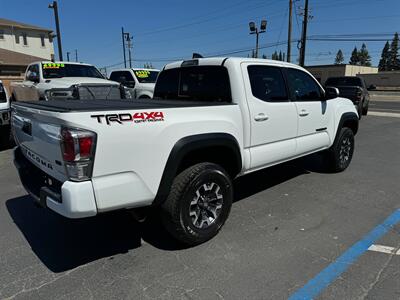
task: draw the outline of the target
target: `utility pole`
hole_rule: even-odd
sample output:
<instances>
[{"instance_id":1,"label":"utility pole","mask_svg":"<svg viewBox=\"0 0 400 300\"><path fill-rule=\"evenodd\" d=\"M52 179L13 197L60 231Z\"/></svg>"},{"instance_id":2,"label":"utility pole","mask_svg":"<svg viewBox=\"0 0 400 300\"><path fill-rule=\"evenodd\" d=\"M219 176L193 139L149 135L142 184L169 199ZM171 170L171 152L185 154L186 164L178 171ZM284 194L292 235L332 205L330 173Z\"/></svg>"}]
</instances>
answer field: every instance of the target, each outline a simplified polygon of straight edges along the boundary
<instances>
[{"instance_id":1,"label":"utility pole","mask_svg":"<svg viewBox=\"0 0 400 300\"><path fill-rule=\"evenodd\" d=\"M78 62L78 52L76 48L75 51L75 62Z\"/></svg>"},{"instance_id":2,"label":"utility pole","mask_svg":"<svg viewBox=\"0 0 400 300\"><path fill-rule=\"evenodd\" d=\"M70 59L70 52L67 52L67 60L69 63Z\"/></svg>"},{"instance_id":3,"label":"utility pole","mask_svg":"<svg viewBox=\"0 0 400 300\"><path fill-rule=\"evenodd\" d=\"M53 9L54 13L56 26L57 40L59 56L59 60L62 61L63 59L62 50L61 39L61 35L59 23L58 6L57 1L53 1L53 3L48 5L48 8Z\"/></svg>"},{"instance_id":4,"label":"utility pole","mask_svg":"<svg viewBox=\"0 0 400 300\"><path fill-rule=\"evenodd\" d=\"M259 34L262 33L266 32L267 23L266 19L261 21L260 30L258 28L255 23L256 22L249 22L250 34L256 34L256 45L255 54L255 58L258 58L259 42Z\"/></svg>"},{"instance_id":5,"label":"utility pole","mask_svg":"<svg viewBox=\"0 0 400 300\"><path fill-rule=\"evenodd\" d=\"M127 39L126 37L127 43L128 52L129 62L129 67L132 68L131 50L132 46L132 37L128 32L127 34Z\"/></svg>"},{"instance_id":6,"label":"utility pole","mask_svg":"<svg viewBox=\"0 0 400 300\"><path fill-rule=\"evenodd\" d=\"M124 64L125 69L126 67L126 58L125 43L125 34L123 26L121 29L122 29L122 44L123 50Z\"/></svg>"},{"instance_id":7,"label":"utility pole","mask_svg":"<svg viewBox=\"0 0 400 300\"><path fill-rule=\"evenodd\" d=\"M292 16L293 0L289 0L289 13L288 30L288 36L287 53L287 62L290 62L291 60L291 44L292 26Z\"/></svg>"},{"instance_id":8,"label":"utility pole","mask_svg":"<svg viewBox=\"0 0 400 300\"><path fill-rule=\"evenodd\" d=\"M304 17L303 22L302 35L301 40L300 57L299 62L300 66L304 67L305 61L305 55L306 45L307 33L308 17L309 19L308 12L308 0L305 0Z\"/></svg>"}]
</instances>

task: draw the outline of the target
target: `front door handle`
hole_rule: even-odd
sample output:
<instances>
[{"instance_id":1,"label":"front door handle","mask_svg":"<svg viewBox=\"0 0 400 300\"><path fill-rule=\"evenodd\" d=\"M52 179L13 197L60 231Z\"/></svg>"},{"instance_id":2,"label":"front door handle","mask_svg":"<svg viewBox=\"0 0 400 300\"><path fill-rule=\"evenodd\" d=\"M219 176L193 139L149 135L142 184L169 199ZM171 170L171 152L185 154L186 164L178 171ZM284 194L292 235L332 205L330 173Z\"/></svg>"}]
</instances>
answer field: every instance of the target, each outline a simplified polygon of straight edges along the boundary
<instances>
[{"instance_id":1,"label":"front door handle","mask_svg":"<svg viewBox=\"0 0 400 300\"><path fill-rule=\"evenodd\" d=\"M261 113L257 115L254 118L254 120L258 122L263 121L265 121L269 119L269 117L263 113Z\"/></svg>"},{"instance_id":2,"label":"front door handle","mask_svg":"<svg viewBox=\"0 0 400 300\"><path fill-rule=\"evenodd\" d=\"M309 115L309 112L307 111L308 110L302 109L299 114L300 117L301 115L301 117Z\"/></svg>"}]
</instances>

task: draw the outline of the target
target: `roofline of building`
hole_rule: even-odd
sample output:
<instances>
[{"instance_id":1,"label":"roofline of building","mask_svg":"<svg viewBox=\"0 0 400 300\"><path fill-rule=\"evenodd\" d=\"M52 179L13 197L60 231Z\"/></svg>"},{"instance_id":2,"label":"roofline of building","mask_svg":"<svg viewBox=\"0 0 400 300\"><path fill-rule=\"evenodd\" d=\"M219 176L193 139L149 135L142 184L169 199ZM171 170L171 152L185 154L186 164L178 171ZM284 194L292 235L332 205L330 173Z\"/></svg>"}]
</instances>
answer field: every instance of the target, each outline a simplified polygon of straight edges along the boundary
<instances>
[{"instance_id":1,"label":"roofline of building","mask_svg":"<svg viewBox=\"0 0 400 300\"><path fill-rule=\"evenodd\" d=\"M377 68L379 67L371 66L363 66L347 64L327 64L323 65L313 65L305 66L305 68L316 68L333 67L338 67L349 66L362 67Z\"/></svg>"},{"instance_id":2,"label":"roofline of building","mask_svg":"<svg viewBox=\"0 0 400 300\"><path fill-rule=\"evenodd\" d=\"M26 29L40 31L48 32L49 33L54 31L51 29L41 27L24 23L10 20L2 18L0 18L0 27L17 28L22 29ZM9 22L11 23L6 23Z\"/></svg>"}]
</instances>

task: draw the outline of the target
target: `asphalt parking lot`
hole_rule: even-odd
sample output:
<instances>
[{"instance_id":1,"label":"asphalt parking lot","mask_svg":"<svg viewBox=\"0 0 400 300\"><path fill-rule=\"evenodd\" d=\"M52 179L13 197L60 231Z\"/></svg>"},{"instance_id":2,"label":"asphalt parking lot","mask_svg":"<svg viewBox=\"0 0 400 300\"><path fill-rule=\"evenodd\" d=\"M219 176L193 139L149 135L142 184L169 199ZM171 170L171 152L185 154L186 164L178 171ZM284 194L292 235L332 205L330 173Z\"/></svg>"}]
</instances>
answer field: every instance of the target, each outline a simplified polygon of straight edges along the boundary
<instances>
[{"instance_id":1,"label":"asphalt parking lot","mask_svg":"<svg viewBox=\"0 0 400 300\"><path fill-rule=\"evenodd\" d=\"M227 223L218 236L205 244L192 248L185 248L170 239L155 217L143 224L136 223L128 214L120 212L82 220L68 220L47 210L36 208L20 184L11 161L11 150L0 151L0 299L87 299L91 298L136 299L287 299L315 298L326 299L400 299L400 118L370 114L361 121L352 165L342 174L325 174L319 155L271 168L239 179L235 183L236 200Z\"/></svg>"}]
</instances>

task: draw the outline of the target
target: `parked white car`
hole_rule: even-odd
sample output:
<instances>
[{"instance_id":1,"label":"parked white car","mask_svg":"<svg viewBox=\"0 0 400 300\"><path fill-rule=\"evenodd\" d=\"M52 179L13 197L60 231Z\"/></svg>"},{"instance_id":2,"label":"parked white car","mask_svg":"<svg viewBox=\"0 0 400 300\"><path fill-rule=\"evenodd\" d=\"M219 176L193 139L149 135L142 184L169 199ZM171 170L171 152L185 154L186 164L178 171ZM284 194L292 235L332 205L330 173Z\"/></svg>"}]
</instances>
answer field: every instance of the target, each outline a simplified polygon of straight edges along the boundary
<instances>
[{"instance_id":1,"label":"parked white car","mask_svg":"<svg viewBox=\"0 0 400 300\"><path fill-rule=\"evenodd\" d=\"M2 144L7 143L10 135L10 109L9 96L7 90L3 85L2 81L0 79L0 144Z\"/></svg>"},{"instance_id":2,"label":"parked white car","mask_svg":"<svg viewBox=\"0 0 400 300\"><path fill-rule=\"evenodd\" d=\"M160 70L154 69L141 69L135 68L131 69L119 69L113 70L110 74L110 80L116 81L120 83L126 87L130 91L132 98L143 99L153 98L155 83L159 74Z\"/></svg>"},{"instance_id":3,"label":"parked white car","mask_svg":"<svg viewBox=\"0 0 400 300\"><path fill-rule=\"evenodd\" d=\"M171 234L184 243L192 245L204 242L218 233L228 217L233 199L233 180L238 177L271 166L316 152L322 152L329 169L336 172L344 171L351 162L354 149L354 137L358 129L358 117L356 109L350 100L338 97L338 89L332 88L324 89L310 73L296 65L272 60L243 58L204 58L167 64L159 75L152 100L120 101L63 101L20 103L13 104L12 124L18 146L13 152L22 183L37 202L68 218L83 218L114 210L150 207L159 207L164 224Z\"/></svg>"},{"instance_id":4,"label":"parked white car","mask_svg":"<svg viewBox=\"0 0 400 300\"><path fill-rule=\"evenodd\" d=\"M16 82L12 83L12 93L11 97L12 101L21 101L63 99L120 99L129 98L129 94L126 93L124 88L118 83L105 79L96 67L88 64L69 62L53 62L43 61L33 63L28 66L25 74L25 78L23 82Z\"/></svg>"}]
</instances>

